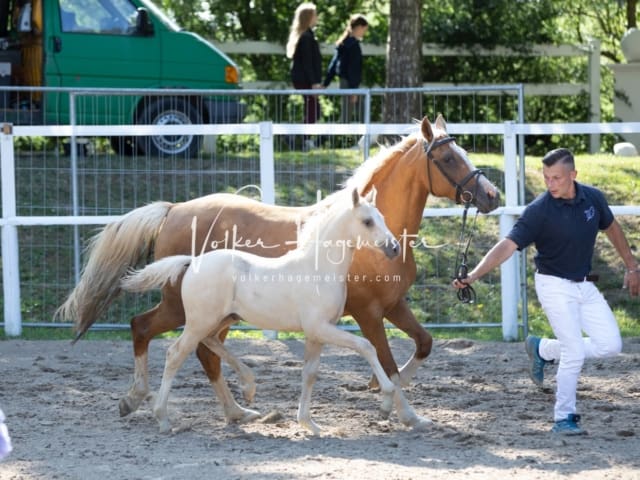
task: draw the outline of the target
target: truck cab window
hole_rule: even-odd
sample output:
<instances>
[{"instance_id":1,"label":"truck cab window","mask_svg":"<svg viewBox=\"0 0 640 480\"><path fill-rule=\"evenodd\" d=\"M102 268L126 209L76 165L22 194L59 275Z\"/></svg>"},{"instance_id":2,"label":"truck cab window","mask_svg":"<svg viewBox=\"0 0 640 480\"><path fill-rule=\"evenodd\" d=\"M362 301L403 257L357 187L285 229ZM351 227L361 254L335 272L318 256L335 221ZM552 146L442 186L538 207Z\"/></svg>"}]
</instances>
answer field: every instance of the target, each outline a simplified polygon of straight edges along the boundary
<instances>
[{"instance_id":1,"label":"truck cab window","mask_svg":"<svg viewBox=\"0 0 640 480\"><path fill-rule=\"evenodd\" d=\"M135 33L137 9L129 0L59 0L62 32L74 32L117 35L130 35Z\"/></svg>"}]
</instances>

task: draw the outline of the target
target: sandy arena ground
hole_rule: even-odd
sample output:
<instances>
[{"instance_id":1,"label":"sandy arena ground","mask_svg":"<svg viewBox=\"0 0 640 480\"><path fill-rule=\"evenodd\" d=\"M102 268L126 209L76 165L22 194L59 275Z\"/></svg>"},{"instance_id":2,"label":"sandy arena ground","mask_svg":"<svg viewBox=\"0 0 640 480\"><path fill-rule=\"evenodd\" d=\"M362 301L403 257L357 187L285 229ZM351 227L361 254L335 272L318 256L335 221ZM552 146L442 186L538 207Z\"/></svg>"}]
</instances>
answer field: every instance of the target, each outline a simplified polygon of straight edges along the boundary
<instances>
[{"instance_id":1,"label":"sandy arena ground","mask_svg":"<svg viewBox=\"0 0 640 480\"><path fill-rule=\"evenodd\" d=\"M323 429L321 437L308 436L295 420L301 384L303 341L234 340L226 343L256 372L258 387L253 407L265 415L262 419L246 425L226 425L219 405L194 355L190 357L175 380L169 406L175 432L161 435L148 403L128 417L120 418L117 403L128 388L133 368L131 343L124 341L79 341L74 347L63 341L0 341L0 407L4 410L15 450L0 466L0 479L233 479L297 480L302 479L466 479L640 479L640 339L626 339L622 356L586 363L579 389L579 409L589 436L559 439L550 436L555 368L548 369L548 388L542 391L533 386L526 373L526 356L522 343L476 342L465 340L437 341L430 357L405 395L419 414L435 422L426 431L413 431L400 424L395 413L386 421L379 416L380 394L367 389L371 368L355 353L334 347L325 347L312 402L312 414ZM156 340L151 345L150 359L152 390L159 386L168 341ZM391 343L396 358L402 365L413 351L412 341L395 339ZM225 370L236 398L241 399L235 373Z\"/></svg>"}]
</instances>

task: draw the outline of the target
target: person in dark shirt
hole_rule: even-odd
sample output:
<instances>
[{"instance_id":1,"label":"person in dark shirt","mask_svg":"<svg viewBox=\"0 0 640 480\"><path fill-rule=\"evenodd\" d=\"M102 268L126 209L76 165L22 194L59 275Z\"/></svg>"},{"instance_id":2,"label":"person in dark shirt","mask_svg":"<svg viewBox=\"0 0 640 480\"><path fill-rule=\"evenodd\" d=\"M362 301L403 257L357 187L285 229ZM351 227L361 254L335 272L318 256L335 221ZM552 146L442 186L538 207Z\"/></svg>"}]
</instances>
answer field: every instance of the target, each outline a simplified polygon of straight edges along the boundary
<instances>
[{"instance_id":1,"label":"person in dark shirt","mask_svg":"<svg viewBox=\"0 0 640 480\"><path fill-rule=\"evenodd\" d=\"M466 278L453 280L454 288L462 288L474 282L512 256L515 251L535 243L535 286L538 299L550 323L556 339L549 339L530 336L524 341L529 360L529 375L538 386L542 386L545 366L558 361L553 433L575 435L586 433L579 424L580 416L576 414L576 393L579 376L585 359L614 356L620 353L622 344L619 328L609 305L594 283L598 279L590 273L596 237L599 231L604 231L625 264L623 284L633 298L640 293L640 269L621 228L611 211L603 193L598 189L577 182L574 158L569 150L562 148L547 152L542 160L544 179L548 190L528 205L510 232L490 250ZM583 331L589 336L583 337Z\"/></svg>"},{"instance_id":2,"label":"person in dark shirt","mask_svg":"<svg viewBox=\"0 0 640 480\"><path fill-rule=\"evenodd\" d=\"M327 88L337 74L339 78L340 89L355 89L359 87L362 80L362 69L363 59L360 43L368 29L368 23L366 17L361 14L354 14L350 18L343 33L336 43L336 49L328 68L323 85ZM341 121L346 124L354 120L358 122L362 121L359 106L359 97L355 95L347 95L342 97Z\"/></svg>"},{"instance_id":3,"label":"person in dark shirt","mask_svg":"<svg viewBox=\"0 0 640 480\"><path fill-rule=\"evenodd\" d=\"M306 90L322 88L322 69L320 48L313 31L318 21L318 17L315 4L311 3L302 3L297 8L290 29L290 33L286 49L286 56L292 60L291 67L291 78L294 88ZM303 95L304 105L304 123L315 123L320 116L320 109L317 95ZM310 149L314 147L312 140L305 136L305 148Z\"/></svg>"}]
</instances>

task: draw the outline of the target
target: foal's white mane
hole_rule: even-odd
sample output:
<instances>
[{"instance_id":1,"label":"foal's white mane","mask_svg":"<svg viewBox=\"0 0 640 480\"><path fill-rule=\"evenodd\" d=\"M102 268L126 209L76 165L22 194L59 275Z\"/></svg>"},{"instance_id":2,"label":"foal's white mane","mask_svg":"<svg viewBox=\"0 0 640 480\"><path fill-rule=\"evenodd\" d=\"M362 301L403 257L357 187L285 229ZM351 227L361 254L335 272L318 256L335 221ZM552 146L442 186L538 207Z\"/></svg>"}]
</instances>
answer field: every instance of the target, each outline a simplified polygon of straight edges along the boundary
<instances>
[{"instance_id":1,"label":"foal's white mane","mask_svg":"<svg viewBox=\"0 0 640 480\"><path fill-rule=\"evenodd\" d=\"M329 225L339 216L347 212L352 206L352 189L344 189L336 192L325 198L322 203L326 203L326 208L320 209L306 220L302 228L299 233L296 250L306 250L312 246L316 240L323 237L322 232L326 230L327 225Z\"/></svg>"}]
</instances>

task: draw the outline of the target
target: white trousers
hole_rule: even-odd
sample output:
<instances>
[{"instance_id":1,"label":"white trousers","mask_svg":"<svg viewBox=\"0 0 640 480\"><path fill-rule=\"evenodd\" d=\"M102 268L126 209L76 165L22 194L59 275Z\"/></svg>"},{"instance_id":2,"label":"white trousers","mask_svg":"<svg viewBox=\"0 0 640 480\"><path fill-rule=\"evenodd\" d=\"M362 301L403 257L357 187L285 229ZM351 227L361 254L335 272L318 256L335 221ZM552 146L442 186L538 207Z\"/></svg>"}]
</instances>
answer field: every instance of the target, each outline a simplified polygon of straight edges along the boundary
<instances>
[{"instance_id":1,"label":"white trousers","mask_svg":"<svg viewBox=\"0 0 640 480\"><path fill-rule=\"evenodd\" d=\"M614 356L621 352L622 344L619 328L610 307L593 282L573 282L553 276L535 273L535 284L537 296L557 339L541 339L539 353L543 359L556 361L558 368L556 378L557 385L554 412L554 421L565 420L569 414L576 413L576 394L578 380L585 358L598 358ZM588 337L583 337L583 331Z\"/></svg>"}]
</instances>

